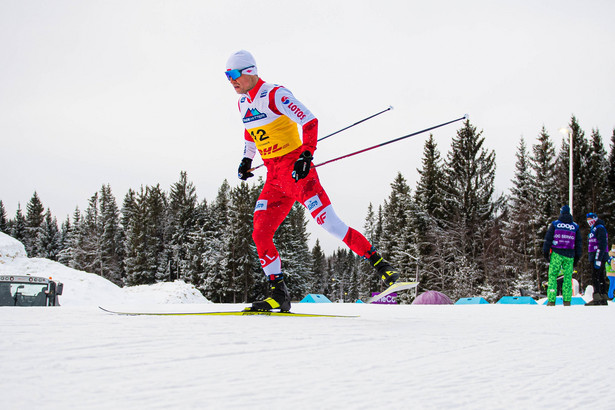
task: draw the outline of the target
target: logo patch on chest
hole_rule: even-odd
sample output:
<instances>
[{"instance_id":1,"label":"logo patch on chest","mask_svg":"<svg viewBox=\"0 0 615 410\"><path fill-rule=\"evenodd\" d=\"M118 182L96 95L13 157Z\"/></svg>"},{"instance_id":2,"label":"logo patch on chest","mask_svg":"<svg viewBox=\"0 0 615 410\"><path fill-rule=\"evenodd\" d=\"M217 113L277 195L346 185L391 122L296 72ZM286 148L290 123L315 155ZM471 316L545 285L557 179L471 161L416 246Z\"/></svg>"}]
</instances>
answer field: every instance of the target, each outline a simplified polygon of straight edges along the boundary
<instances>
[{"instance_id":1,"label":"logo patch on chest","mask_svg":"<svg viewBox=\"0 0 615 410\"><path fill-rule=\"evenodd\" d=\"M264 113L259 112L256 108L252 108L254 109L248 109L245 114L243 118L243 123L247 123L258 120L263 119L267 117L268 116Z\"/></svg>"}]
</instances>

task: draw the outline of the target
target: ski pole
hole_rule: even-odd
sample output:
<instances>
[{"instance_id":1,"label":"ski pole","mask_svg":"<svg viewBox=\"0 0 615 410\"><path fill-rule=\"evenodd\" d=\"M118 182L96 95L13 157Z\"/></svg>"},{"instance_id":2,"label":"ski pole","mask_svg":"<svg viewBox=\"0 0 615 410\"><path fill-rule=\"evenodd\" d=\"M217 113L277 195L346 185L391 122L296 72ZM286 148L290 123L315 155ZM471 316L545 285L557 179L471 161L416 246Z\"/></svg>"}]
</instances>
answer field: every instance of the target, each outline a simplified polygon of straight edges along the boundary
<instances>
[{"instance_id":1,"label":"ski pole","mask_svg":"<svg viewBox=\"0 0 615 410\"><path fill-rule=\"evenodd\" d=\"M461 120L465 120L469 119L469 114L465 114L464 116L426 129L419 131L382 143L342 156L332 159L316 165L314 165L314 168L324 165L346 158L366 152L376 148L384 146L407 138L444 126Z\"/></svg>"},{"instance_id":2,"label":"ski pole","mask_svg":"<svg viewBox=\"0 0 615 410\"><path fill-rule=\"evenodd\" d=\"M318 139L317 138L317 142L319 142L339 133L357 125L368 120L393 109L393 106L389 106L388 108L370 116L358 121L351 125L345 127L339 130ZM252 172L257 169L265 165L261 164L257 166L248 170L247 172Z\"/></svg>"},{"instance_id":3,"label":"ski pole","mask_svg":"<svg viewBox=\"0 0 615 410\"><path fill-rule=\"evenodd\" d=\"M323 137L317 140L319 142L348 129L357 125L361 123L377 116L385 112L393 109L393 106L389 106L388 108L370 116L363 119L355 123Z\"/></svg>"}]
</instances>

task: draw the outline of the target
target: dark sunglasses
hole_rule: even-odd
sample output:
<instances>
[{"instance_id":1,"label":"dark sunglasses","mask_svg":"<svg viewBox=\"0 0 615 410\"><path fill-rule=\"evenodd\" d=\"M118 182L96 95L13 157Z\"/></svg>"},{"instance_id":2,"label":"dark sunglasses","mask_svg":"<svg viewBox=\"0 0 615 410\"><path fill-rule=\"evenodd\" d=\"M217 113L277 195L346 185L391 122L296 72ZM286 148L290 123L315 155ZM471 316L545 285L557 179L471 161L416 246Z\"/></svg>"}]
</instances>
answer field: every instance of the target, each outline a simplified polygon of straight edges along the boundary
<instances>
[{"instance_id":1,"label":"dark sunglasses","mask_svg":"<svg viewBox=\"0 0 615 410\"><path fill-rule=\"evenodd\" d=\"M230 69L225 72L226 75L228 80L235 80L241 76L243 71L247 69L252 68L255 66L254 65L250 66L249 66L242 69Z\"/></svg>"}]
</instances>

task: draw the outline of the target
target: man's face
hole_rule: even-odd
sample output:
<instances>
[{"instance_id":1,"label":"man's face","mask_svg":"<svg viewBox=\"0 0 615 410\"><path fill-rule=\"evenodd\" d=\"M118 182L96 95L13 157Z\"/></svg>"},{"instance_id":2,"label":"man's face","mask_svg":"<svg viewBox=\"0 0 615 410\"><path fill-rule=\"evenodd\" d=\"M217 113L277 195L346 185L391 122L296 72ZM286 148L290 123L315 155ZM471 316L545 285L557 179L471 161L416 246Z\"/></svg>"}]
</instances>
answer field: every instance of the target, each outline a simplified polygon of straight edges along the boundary
<instances>
[{"instance_id":1,"label":"man's face","mask_svg":"<svg viewBox=\"0 0 615 410\"><path fill-rule=\"evenodd\" d=\"M255 86L258 81L258 76L242 74L241 76L234 80L233 79L229 79L230 82L237 94L245 94Z\"/></svg>"}]
</instances>

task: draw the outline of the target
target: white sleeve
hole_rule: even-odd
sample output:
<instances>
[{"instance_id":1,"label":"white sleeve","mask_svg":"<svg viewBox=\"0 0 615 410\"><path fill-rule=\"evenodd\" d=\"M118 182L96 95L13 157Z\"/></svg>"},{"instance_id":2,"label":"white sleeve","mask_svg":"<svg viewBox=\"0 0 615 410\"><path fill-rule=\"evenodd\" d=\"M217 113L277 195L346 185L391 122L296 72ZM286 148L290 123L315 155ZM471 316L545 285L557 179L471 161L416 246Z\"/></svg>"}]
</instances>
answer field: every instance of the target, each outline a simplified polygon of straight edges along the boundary
<instances>
[{"instance_id":1,"label":"white sleeve","mask_svg":"<svg viewBox=\"0 0 615 410\"><path fill-rule=\"evenodd\" d=\"M302 126L314 119L315 117L289 90L283 87L281 87L275 91L275 105L278 110L295 122Z\"/></svg>"},{"instance_id":2,"label":"white sleeve","mask_svg":"<svg viewBox=\"0 0 615 410\"><path fill-rule=\"evenodd\" d=\"M254 141L250 141L244 140L245 141L244 152L244 157L251 159L253 159L254 158L257 151L255 142Z\"/></svg>"}]
</instances>

